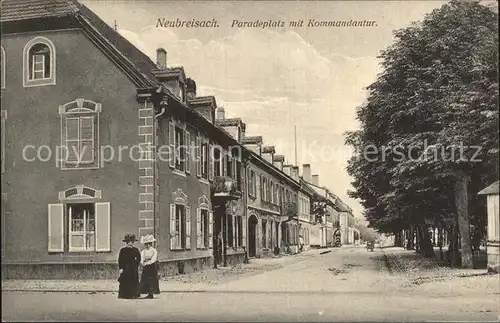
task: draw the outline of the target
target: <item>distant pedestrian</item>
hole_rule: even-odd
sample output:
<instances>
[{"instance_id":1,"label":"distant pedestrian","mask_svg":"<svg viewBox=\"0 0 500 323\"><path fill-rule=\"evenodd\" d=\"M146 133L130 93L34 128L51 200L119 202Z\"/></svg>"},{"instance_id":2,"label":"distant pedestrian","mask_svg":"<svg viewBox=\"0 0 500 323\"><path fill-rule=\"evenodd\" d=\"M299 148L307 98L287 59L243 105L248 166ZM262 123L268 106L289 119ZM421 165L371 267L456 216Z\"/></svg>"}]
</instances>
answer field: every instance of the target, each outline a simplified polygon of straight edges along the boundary
<instances>
[{"instance_id":1,"label":"distant pedestrian","mask_svg":"<svg viewBox=\"0 0 500 323\"><path fill-rule=\"evenodd\" d=\"M120 250L118 259L119 271L119 289L118 298L123 299L132 299L137 298L140 296L138 288L139 286L139 278L138 269L141 259L140 251L132 245L137 241L134 234L126 234L123 240L127 245Z\"/></svg>"},{"instance_id":2,"label":"distant pedestrian","mask_svg":"<svg viewBox=\"0 0 500 323\"><path fill-rule=\"evenodd\" d=\"M157 265L158 255L157 250L151 245L157 240L151 235L147 235L142 238L142 241L145 245L145 249L142 250L141 255L141 263L143 267L139 290L141 294L147 294L146 299L152 299L154 298L153 294L160 294L159 285Z\"/></svg>"},{"instance_id":3,"label":"distant pedestrian","mask_svg":"<svg viewBox=\"0 0 500 323\"><path fill-rule=\"evenodd\" d=\"M299 235L299 244L300 252L304 251L303 250L304 244L304 240L302 236L303 235Z\"/></svg>"}]
</instances>

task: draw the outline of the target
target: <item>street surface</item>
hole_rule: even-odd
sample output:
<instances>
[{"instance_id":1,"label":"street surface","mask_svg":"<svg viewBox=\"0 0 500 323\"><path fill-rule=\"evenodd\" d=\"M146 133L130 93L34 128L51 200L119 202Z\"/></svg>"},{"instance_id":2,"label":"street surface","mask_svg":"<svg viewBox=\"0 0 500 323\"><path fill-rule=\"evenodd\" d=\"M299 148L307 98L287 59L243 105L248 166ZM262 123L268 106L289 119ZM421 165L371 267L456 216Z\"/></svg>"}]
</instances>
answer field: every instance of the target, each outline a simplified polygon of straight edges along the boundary
<instances>
[{"instance_id":1,"label":"street surface","mask_svg":"<svg viewBox=\"0 0 500 323\"><path fill-rule=\"evenodd\" d=\"M254 263L284 261L284 265L254 274L247 274L213 284L198 284L196 288L164 290L155 300L118 300L116 292L46 292L2 291L2 321L32 321L36 320L65 321L197 321L268 322L389 321L497 321L499 317L499 276L456 278L452 281L431 282L412 286L408 275L393 269L389 272L381 249L376 248L374 252L368 252L362 247L344 247L325 254L317 252L282 258L265 260L257 259ZM490 287L497 282L497 287Z\"/></svg>"}]
</instances>

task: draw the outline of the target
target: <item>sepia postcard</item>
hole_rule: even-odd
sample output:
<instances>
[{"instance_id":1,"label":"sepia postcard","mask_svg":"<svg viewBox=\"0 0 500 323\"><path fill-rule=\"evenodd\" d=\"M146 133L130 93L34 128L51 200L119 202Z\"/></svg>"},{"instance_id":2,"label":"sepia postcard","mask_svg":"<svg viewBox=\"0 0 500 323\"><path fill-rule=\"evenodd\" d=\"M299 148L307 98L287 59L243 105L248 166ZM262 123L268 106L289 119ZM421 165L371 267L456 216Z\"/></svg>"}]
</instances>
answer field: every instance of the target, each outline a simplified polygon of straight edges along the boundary
<instances>
[{"instance_id":1,"label":"sepia postcard","mask_svg":"<svg viewBox=\"0 0 500 323\"><path fill-rule=\"evenodd\" d=\"M50 321L281 322L499 322L500 278L498 5L496 1L454 0L399 1L367 0L283 1L75 0L2 0L0 4L1 62L1 228L2 322Z\"/></svg>"}]
</instances>

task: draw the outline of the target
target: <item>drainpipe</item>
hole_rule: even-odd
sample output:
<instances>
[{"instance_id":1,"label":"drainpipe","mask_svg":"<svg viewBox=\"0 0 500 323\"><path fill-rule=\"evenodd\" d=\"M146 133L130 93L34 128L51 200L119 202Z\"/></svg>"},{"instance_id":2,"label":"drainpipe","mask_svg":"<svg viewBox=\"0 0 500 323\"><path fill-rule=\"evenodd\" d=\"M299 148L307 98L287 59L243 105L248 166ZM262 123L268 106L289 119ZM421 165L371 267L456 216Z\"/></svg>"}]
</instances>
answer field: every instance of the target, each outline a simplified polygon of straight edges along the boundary
<instances>
[{"instance_id":1,"label":"drainpipe","mask_svg":"<svg viewBox=\"0 0 500 323\"><path fill-rule=\"evenodd\" d=\"M159 192L157 190L157 156L154 152L156 152L157 148L157 132L158 124L157 126L158 118L166 112L166 107L165 109L166 101L160 101L161 111L154 116L153 125L153 138L152 147L154 147L153 151L153 158L154 162L153 171L153 188L154 192L153 199L153 220L154 218L153 234L156 238L157 228L156 222L157 218L156 216L157 210L157 196ZM157 92L158 94L158 89ZM154 105L153 108L154 110Z\"/></svg>"},{"instance_id":2,"label":"drainpipe","mask_svg":"<svg viewBox=\"0 0 500 323\"><path fill-rule=\"evenodd\" d=\"M244 263L247 264L249 263L248 249L249 243L249 238L248 231L249 233L248 213L248 209L247 205L248 201L248 194L249 190L248 185L248 161L246 158L243 163L242 162L244 175L242 179L244 183L243 184L244 188L245 188L243 196L244 214L244 221L246 221L245 228L245 246L243 250L245 254L245 258ZM242 159L244 158L241 155Z\"/></svg>"}]
</instances>

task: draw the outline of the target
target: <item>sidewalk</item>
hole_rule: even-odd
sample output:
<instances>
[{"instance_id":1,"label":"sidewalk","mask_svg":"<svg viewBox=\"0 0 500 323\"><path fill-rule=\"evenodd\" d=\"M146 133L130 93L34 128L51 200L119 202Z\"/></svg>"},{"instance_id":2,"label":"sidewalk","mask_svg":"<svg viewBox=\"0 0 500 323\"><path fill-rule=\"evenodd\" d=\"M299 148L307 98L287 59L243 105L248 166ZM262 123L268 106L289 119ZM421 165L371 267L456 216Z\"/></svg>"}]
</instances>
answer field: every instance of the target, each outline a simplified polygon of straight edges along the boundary
<instances>
[{"instance_id":1,"label":"sidewalk","mask_svg":"<svg viewBox=\"0 0 500 323\"><path fill-rule=\"evenodd\" d=\"M324 252L327 249L320 249L316 250L310 250L294 255L289 255L273 258L261 258L251 259L249 264L240 264L233 267L220 267L217 269L207 269L203 271L174 276L164 277L160 279L160 290L163 292L203 292L208 290L217 285L262 273L279 269L291 264L299 262ZM26 291L49 292L117 292L119 283L115 280L2 280L2 291Z\"/></svg>"},{"instance_id":2,"label":"sidewalk","mask_svg":"<svg viewBox=\"0 0 500 323\"><path fill-rule=\"evenodd\" d=\"M452 296L467 295L472 291L476 291L485 295L500 295L500 275L488 275L486 269L476 269L454 268L446 266L440 261L436 259L425 258L420 255L416 254L414 250L407 250L395 247L393 248L384 248L383 252L387 260L388 266L397 282L400 287L416 292L444 296Z\"/></svg>"}]
</instances>

